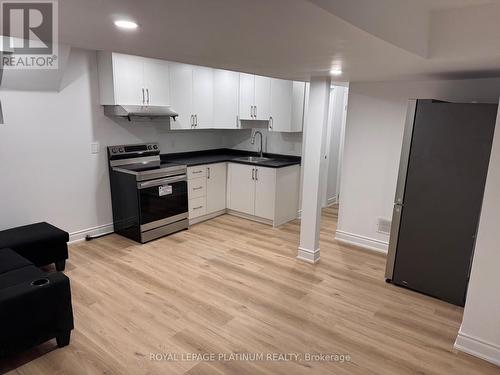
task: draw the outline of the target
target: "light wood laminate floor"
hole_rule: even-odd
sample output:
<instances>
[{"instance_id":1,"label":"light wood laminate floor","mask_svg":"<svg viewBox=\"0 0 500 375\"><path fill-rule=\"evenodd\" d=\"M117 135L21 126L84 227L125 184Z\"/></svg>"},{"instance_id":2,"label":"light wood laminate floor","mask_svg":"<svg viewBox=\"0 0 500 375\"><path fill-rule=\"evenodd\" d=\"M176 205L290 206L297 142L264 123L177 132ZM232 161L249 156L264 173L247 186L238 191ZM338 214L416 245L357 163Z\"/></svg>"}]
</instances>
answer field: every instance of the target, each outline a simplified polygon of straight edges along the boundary
<instances>
[{"instance_id":1,"label":"light wood laminate floor","mask_svg":"<svg viewBox=\"0 0 500 375\"><path fill-rule=\"evenodd\" d=\"M462 308L385 283L384 278L385 257L381 255L341 245L333 239L337 219L335 207L323 212L321 239L321 262L313 266L296 260L299 231L299 221L275 228L227 215L193 226L188 230L142 246L117 235L72 245L66 273L71 279L75 322L71 345L59 350L52 341L0 364L0 370L17 374L321 374L500 374L499 368L471 356L454 351L453 345L462 317ZM350 362L303 361L152 361L150 354L161 353L251 353L337 353L350 355Z\"/></svg>"}]
</instances>

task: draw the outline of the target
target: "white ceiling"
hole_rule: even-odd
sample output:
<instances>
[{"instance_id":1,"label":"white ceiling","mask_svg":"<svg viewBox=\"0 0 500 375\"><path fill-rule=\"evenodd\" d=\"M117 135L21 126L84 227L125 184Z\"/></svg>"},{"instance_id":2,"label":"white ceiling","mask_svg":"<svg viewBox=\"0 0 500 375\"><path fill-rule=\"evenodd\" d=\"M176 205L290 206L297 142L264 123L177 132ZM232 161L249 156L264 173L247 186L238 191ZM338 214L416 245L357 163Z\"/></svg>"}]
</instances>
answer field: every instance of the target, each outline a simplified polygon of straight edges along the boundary
<instances>
[{"instance_id":1,"label":"white ceiling","mask_svg":"<svg viewBox=\"0 0 500 375\"><path fill-rule=\"evenodd\" d=\"M346 81L363 81L431 78L500 76L500 45L496 30L500 36L500 5L498 0L354 0L138 0L59 0L59 21L60 41L81 48L108 50L293 79L307 79L315 75L327 75L332 66L341 66L344 72L340 79ZM446 17L449 12L455 12L469 23L461 42L454 42L457 31L452 19ZM127 32L116 29L112 21L118 18L128 18L137 21L140 26L137 31ZM481 43L468 37L473 30L481 39ZM478 8L486 8L483 13L477 12ZM435 38L435 30L439 30L439 38Z\"/></svg>"}]
</instances>

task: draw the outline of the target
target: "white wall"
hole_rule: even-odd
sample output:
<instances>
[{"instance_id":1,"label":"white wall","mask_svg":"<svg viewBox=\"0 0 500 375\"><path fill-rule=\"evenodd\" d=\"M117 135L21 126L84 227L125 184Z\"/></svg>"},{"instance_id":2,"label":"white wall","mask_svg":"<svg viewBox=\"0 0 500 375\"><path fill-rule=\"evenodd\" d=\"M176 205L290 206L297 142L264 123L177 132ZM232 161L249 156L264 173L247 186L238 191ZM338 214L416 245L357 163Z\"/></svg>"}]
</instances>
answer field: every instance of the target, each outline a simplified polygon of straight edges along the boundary
<instances>
[{"instance_id":1,"label":"white wall","mask_svg":"<svg viewBox=\"0 0 500 375\"><path fill-rule=\"evenodd\" d=\"M289 155L300 156L302 152L302 133L283 133L269 132L267 129L259 128L258 129L263 135L263 146L264 152ZM251 133L251 129L245 129L243 130L235 130L228 132L227 139L228 146L235 149L251 151L257 151L260 146L260 141L258 136L255 145L250 144Z\"/></svg>"},{"instance_id":2,"label":"white wall","mask_svg":"<svg viewBox=\"0 0 500 375\"><path fill-rule=\"evenodd\" d=\"M500 219L500 115L499 112L493 143L483 201L483 206L480 219L471 274L463 320L455 346L456 348L490 361L500 366L500 295L499 291L500 279L499 273L500 265L500 233L498 226Z\"/></svg>"},{"instance_id":3,"label":"white wall","mask_svg":"<svg viewBox=\"0 0 500 375\"><path fill-rule=\"evenodd\" d=\"M407 102L408 98L431 98L461 102L479 101L484 102L497 102L500 91L500 79L482 79L480 80L445 81L395 82L351 83L349 90L349 99L341 179L341 195L337 238L354 244L381 251L387 251L389 236L376 231L378 217L391 218L394 198Z\"/></svg>"},{"instance_id":4,"label":"white wall","mask_svg":"<svg viewBox=\"0 0 500 375\"><path fill-rule=\"evenodd\" d=\"M332 111L329 125L330 129L328 151L328 164L327 177L326 192L325 196L326 200L326 204L336 203L338 194L337 187L337 183L339 167L340 150L340 146L343 122L344 120L344 110L345 96L348 91L348 87L338 86L334 86L333 91L331 95L332 99Z\"/></svg>"}]
</instances>

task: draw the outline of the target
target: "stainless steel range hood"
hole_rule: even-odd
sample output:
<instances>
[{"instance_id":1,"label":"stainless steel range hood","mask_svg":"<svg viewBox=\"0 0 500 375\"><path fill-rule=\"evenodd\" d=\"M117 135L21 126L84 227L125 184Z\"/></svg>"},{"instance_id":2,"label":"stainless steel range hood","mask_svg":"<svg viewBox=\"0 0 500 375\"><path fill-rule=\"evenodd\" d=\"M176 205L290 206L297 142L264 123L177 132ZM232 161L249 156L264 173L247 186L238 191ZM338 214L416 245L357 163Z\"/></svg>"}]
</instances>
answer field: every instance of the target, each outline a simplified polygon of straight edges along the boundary
<instances>
[{"instance_id":1,"label":"stainless steel range hood","mask_svg":"<svg viewBox=\"0 0 500 375\"><path fill-rule=\"evenodd\" d=\"M169 106L155 106L125 105L104 105L104 114L111 117L121 117L126 118L130 121L134 118L148 118L153 120L156 119L167 119L174 118L179 115Z\"/></svg>"}]
</instances>

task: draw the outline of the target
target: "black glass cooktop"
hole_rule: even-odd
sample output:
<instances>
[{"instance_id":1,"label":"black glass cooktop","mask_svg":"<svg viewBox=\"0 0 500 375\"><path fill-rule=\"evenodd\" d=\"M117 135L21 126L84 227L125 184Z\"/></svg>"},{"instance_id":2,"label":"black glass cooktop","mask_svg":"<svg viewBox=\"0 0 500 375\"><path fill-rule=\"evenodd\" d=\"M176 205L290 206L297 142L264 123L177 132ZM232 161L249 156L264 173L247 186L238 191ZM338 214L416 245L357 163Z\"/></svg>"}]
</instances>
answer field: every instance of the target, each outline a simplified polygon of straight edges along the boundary
<instances>
[{"instance_id":1,"label":"black glass cooktop","mask_svg":"<svg viewBox=\"0 0 500 375\"><path fill-rule=\"evenodd\" d=\"M143 172L155 170L163 169L171 167L179 166L180 164L162 161L154 161L150 162L144 163L131 164L120 166L120 168L125 169L136 172Z\"/></svg>"}]
</instances>

